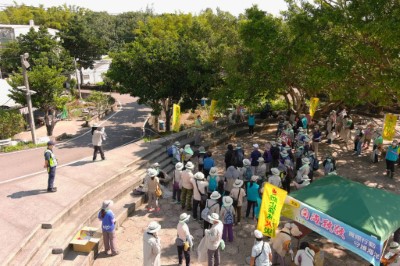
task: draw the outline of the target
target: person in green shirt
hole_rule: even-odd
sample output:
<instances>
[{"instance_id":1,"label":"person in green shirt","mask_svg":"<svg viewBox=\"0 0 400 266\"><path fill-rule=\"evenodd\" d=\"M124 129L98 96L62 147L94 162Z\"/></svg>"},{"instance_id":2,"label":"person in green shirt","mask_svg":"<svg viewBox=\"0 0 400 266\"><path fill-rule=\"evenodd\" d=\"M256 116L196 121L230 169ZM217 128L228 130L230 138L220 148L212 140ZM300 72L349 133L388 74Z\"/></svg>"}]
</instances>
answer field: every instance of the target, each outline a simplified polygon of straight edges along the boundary
<instances>
[{"instance_id":1,"label":"person in green shirt","mask_svg":"<svg viewBox=\"0 0 400 266\"><path fill-rule=\"evenodd\" d=\"M373 143L372 161L373 163L377 163L378 162L379 152L383 151L382 150L383 144L383 138L381 134L381 130L379 127L375 132L375 137Z\"/></svg>"}]
</instances>

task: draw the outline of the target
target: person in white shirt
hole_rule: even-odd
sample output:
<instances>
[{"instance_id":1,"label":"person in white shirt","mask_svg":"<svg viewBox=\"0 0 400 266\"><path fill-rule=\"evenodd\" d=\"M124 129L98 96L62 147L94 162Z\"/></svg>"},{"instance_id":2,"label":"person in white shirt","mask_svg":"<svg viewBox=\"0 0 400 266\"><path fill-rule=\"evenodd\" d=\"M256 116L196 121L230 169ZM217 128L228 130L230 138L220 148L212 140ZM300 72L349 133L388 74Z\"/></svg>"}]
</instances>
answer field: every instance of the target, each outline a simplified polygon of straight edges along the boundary
<instances>
[{"instance_id":1,"label":"person in white shirt","mask_svg":"<svg viewBox=\"0 0 400 266\"><path fill-rule=\"evenodd\" d=\"M252 248L250 260L250 266L270 266L272 261L272 253L270 245L265 241L263 241L263 236L261 232L262 231L256 230L254 232L255 239L256 237L255 243Z\"/></svg>"},{"instance_id":2,"label":"person in white shirt","mask_svg":"<svg viewBox=\"0 0 400 266\"><path fill-rule=\"evenodd\" d=\"M298 250L294 259L294 263L299 266L314 266L314 259L315 253L311 248L307 247L304 248L306 249L300 249Z\"/></svg>"},{"instance_id":3,"label":"person in white shirt","mask_svg":"<svg viewBox=\"0 0 400 266\"><path fill-rule=\"evenodd\" d=\"M223 224L219 219L219 215L216 213L212 213L212 214L208 216L208 218L213 225L212 225L211 229L206 229L205 231L206 239L206 243L208 259L208 266L219 266L220 264L220 256L219 247L221 243L222 242L223 242L222 238L223 232Z\"/></svg>"},{"instance_id":4,"label":"person in white shirt","mask_svg":"<svg viewBox=\"0 0 400 266\"><path fill-rule=\"evenodd\" d=\"M217 213L217 215L220 211L220 207L219 202L218 200L221 198L221 194L217 191L214 191L210 196L210 197L211 198L207 199L206 204L207 208L209 208L209 212L207 213ZM212 225L213 224L209 222L204 219L204 223L203 228L205 229L209 229ZM205 218L204 216L203 218Z\"/></svg>"},{"instance_id":5,"label":"person in white shirt","mask_svg":"<svg viewBox=\"0 0 400 266\"><path fill-rule=\"evenodd\" d=\"M190 233L189 228L187 224L191 216L185 213L182 213L179 218L179 222L177 226L177 237L176 241L178 254L179 265L182 265L183 259L183 254L186 262L186 266L190 266L190 250L192 246L193 248L193 237ZM185 242L187 242L188 246L185 246Z\"/></svg>"},{"instance_id":6,"label":"person in white shirt","mask_svg":"<svg viewBox=\"0 0 400 266\"><path fill-rule=\"evenodd\" d=\"M234 185L233 183L233 188L230 193L230 197L232 197L233 201L233 207L235 208L236 218L236 224L239 225L240 225L241 219L241 211L243 203L243 199L246 197L246 193L244 189L242 188L243 184L243 180L237 179L236 179Z\"/></svg>"},{"instance_id":7,"label":"person in white shirt","mask_svg":"<svg viewBox=\"0 0 400 266\"><path fill-rule=\"evenodd\" d=\"M189 161L185 166L186 170L183 171L181 175L181 182L180 187L182 188L181 197L181 201L182 211L186 207L188 212L192 210L192 201L193 189L193 185L190 181L193 176L194 163L193 165L193 163Z\"/></svg>"},{"instance_id":8,"label":"person in white shirt","mask_svg":"<svg viewBox=\"0 0 400 266\"><path fill-rule=\"evenodd\" d=\"M184 166L181 162L179 162L175 164L175 169L172 175L173 175L173 192L172 199L174 203L179 204L181 203L181 188L180 184L181 182L181 178L182 170Z\"/></svg>"},{"instance_id":9,"label":"person in white shirt","mask_svg":"<svg viewBox=\"0 0 400 266\"><path fill-rule=\"evenodd\" d=\"M97 153L99 152L103 161L105 158L104 152L102 148L102 141L106 139L106 135L104 127L97 127L97 128L93 133L92 139L92 143L94 148L93 159L93 161L95 161L97 157Z\"/></svg>"},{"instance_id":10,"label":"person in white shirt","mask_svg":"<svg viewBox=\"0 0 400 266\"><path fill-rule=\"evenodd\" d=\"M144 234L143 239L143 266L161 266L161 262L160 258L161 252L161 248L160 239L158 235L158 231L161 229L161 225L157 222L153 221L148 225L147 229Z\"/></svg>"},{"instance_id":11,"label":"person in white shirt","mask_svg":"<svg viewBox=\"0 0 400 266\"><path fill-rule=\"evenodd\" d=\"M200 215L205 206L205 204L207 200L208 196L206 189L207 185L208 187L208 183L209 182L205 181L204 175L202 172L198 172L191 178L190 182L192 183L193 189L193 218L196 222L198 215L198 208L200 205Z\"/></svg>"},{"instance_id":12,"label":"person in white shirt","mask_svg":"<svg viewBox=\"0 0 400 266\"><path fill-rule=\"evenodd\" d=\"M258 159L259 165L257 168L256 175L260 177L264 181L266 177L267 167L265 163L264 164L264 159L263 157L259 157Z\"/></svg>"},{"instance_id":13,"label":"person in white shirt","mask_svg":"<svg viewBox=\"0 0 400 266\"><path fill-rule=\"evenodd\" d=\"M280 172L278 168L272 168L271 171L272 175L268 177L268 183L269 183L277 187L282 188L282 185L280 176Z\"/></svg>"},{"instance_id":14,"label":"person in white shirt","mask_svg":"<svg viewBox=\"0 0 400 266\"><path fill-rule=\"evenodd\" d=\"M302 177L305 175L309 176L308 175L310 172L310 160L307 158L303 158L301 159L302 165L297 172L296 177L296 182L299 183L302 181Z\"/></svg>"}]
</instances>

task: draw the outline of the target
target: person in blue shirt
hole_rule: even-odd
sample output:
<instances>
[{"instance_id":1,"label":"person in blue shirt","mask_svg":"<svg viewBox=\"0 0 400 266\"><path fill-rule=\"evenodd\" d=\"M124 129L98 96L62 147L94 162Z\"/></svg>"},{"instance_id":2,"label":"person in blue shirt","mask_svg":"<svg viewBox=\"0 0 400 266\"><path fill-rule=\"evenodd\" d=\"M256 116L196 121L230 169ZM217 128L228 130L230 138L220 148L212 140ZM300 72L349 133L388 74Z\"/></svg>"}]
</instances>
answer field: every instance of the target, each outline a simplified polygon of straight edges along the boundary
<instances>
[{"instance_id":1,"label":"person in blue shirt","mask_svg":"<svg viewBox=\"0 0 400 266\"><path fill-rule=\"evenodd\" d=\"M257 200L257 199L259 196L259 185L256 183L258 179L258 176L254 176L256 175L252 176L250 182L247 183L247 201L246 218L248 218L250 214L250 211L252 208L253 212L253 220L255 216L255 207Z\"/></svg>"},{"instance_id":2,"label":"person in blue shirt","mask_svg":"<svg viewBox=\"0 0 400 266\"><path fill-rule=\"evenodd\" d=\"M257 144L253 144L253 148L254 148L250 156L251 158L251 165L252 173L255 174L256 174L258 165L259 165L258 159L263 156L259 150L259 145Z\"/></svg>"},{"instance_id":3,"label":"person in blue shirt","mask_svg":"<svg viewBox=\"0 0 400 266\"><path fill-rule=\"evenodd\" d=\"M255 118L254 114L252 113L250 113L248 117L248 118L249 134L252 135L254 134Z\"/></svg>"},{"instance_id":4,"label":"person in blue shirt","mask_svg":"<svg viewBox=\"0 0 400 266\"><path fill-rule=\"evenodd\" d=\"M215 162L213 158L212 157L212 153L211 151L207 151L206 155L203 161L203 174L206 176L208 176L210 172L210 169L215 166Z\"/></svg>"},{"instance_id":5,"label":"person in blue shirt","mask_svg":"<svg viewBox=\"0 0 400 266\"><path fill-rule=\"evenodd\" d=\"M392 145L388 147L385 159L386 159L386 172L388 177L393 178L394 174L394 168L395 164L399 157L399 149L398 142L397 140L393 140Z\"/></svg>"},{"instance_id":6,"label":"person in blue shirt","mask_svg":"<svg viewBox=\"0 0 400 266\"><path fill-rule=\"evenodd\" d=\"M301 118L302 124L304 130L307 130L308 126L308 121L306 116L304 115L306 114L301 114Z\"/></svg>"},{"instance_id":7,"label":"person in blue shirt","mask_svg":"<svg viewBox=\"0 0 400 266\"><path fill-rule=\"evenodd\" d=\"M116 222L114 214L110 209L110 208L113 204L113 200L105 200L102 205L102 207L98 214L98 218L102 221L102 229L103 237L105 252L107 255L111 248L111 255L114 256L119 254L119 253L116 249L116 243L115 245L116 240L115 229L115 222Z\"/></svg>"}]
</instances>

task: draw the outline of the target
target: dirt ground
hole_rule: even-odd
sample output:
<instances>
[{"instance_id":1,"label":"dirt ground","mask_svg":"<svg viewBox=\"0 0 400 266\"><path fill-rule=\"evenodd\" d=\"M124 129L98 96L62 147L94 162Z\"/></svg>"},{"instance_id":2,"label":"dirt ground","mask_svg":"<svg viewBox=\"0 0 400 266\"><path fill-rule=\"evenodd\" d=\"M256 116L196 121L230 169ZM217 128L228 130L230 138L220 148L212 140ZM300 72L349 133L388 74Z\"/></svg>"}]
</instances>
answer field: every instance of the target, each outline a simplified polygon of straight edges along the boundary
<instances>
[{"instance_id":1,"label":"dirt ground","mask_svg":"<svg viewBox=\"0 0 400 266\"><path fill-rule=\"evenodd\" d=\"M180 205L173 204L170 198L160 200L161 211L157 213L148 213L143 206L131 217L122 224L117 232L118 244L121 254L114 257L108 257L100 254L94 265L142 265L142 239L144 231L150 221L158 221L162 226L160 233L162 246L161 265L178 265L176 246L174 244L176 236L176 227L181 210ZM394 178L390 179L384 175L385 169L384 161L374 164L370 162L369 157L372 150L372 145L359 156L353 155L352 143L348 142L348 149L343 141L335 140L332 145L326 145L325 140L320 145L320 157L329 152L333 153L337 161L337 174L341 175L369 186L391 191L399 194L399 186L400 174L398 170ZM252 235L254 228L254 221L244 219L241 225L234 227L234 241L227 244L225 251L221 252L221 265L247 265L246 260L250 254L254 239ZM358 256L333 242L315 233L311 233L302 240L315 244L323 251L324 265L331 266L344 265L361 266L369 264ZM247 135L230 141L234 144L241 143L247 155L251 152L253 143L258 143L262 148L266 141L274 140L273 132L264 131L255 133L253 136ZM216 160L220 175L224 174L224 165L223 161L227 143L212 149ZM189 224L190 231L195 238L195 250L202 237L202 230L199 223L190 219ZM196 251L192 251L192 265L198 265ZM317 179L322 177L323 173L320 169L313 177ZM382 124L382 120L375 120L378 125ZM290 266L290 259L287 255L287 261ZM286 221L282 217L281 224Z\"/></svg>"}]
</instances>

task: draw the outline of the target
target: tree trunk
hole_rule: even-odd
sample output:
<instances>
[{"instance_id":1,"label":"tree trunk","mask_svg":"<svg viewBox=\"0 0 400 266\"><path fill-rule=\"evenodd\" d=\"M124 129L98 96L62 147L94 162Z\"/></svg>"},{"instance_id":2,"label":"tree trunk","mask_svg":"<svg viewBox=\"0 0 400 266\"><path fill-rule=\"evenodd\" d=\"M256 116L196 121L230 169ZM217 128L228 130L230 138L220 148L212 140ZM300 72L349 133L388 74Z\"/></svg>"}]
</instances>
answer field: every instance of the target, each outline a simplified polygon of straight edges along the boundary
<instances>
[{"instance_id":1,"label":"tree trunk","mask_svg":"<svg viewBox=\"0 0 400 266\"><path fill-rule=\"evenodd\" d=\"M49 110L45 110L45 124L47 132L47 136L52 136L56 121L55 112L55 110L47 109ZM50 117L51 115L51 119Z\"/></svg>"}]
</instances>

